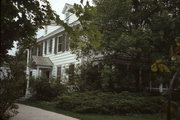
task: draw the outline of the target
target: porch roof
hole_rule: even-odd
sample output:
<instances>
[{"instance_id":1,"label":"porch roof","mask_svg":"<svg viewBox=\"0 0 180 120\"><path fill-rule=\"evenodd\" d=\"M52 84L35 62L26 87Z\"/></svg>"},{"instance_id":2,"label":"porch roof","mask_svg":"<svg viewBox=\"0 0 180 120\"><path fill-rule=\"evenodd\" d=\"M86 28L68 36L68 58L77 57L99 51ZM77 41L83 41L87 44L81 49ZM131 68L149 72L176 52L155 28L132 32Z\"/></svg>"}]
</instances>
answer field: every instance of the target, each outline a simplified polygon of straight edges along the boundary
<instances>
[{"instance_id":1,"label":"porch roof","mask_svg":"<svg viewBox=\"0 0 180 120\"><path fill-rule=\"evenodd\" d=\"M34 65L41 66L51 66L49 67L53 66L53 64L51 60L50 61L49 57L36 56L32 56L32 61L36 64Z\"/></svg>"}]
</instances>

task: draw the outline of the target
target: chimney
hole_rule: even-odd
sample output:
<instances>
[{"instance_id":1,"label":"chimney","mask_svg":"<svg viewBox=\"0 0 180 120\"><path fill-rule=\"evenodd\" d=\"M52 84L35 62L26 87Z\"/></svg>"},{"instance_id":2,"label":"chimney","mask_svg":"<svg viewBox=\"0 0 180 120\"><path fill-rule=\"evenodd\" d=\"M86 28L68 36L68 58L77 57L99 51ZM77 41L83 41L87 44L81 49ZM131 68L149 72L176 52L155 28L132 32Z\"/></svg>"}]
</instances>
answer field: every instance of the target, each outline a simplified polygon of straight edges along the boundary
<instances>
[{"instance_id":1,"label":"chimney","mask_svg":"<svg viewBox=\"0 0 180 120\"><path fill-rule=\"evenodd\" d=\"M48 32L48 28L46 24L45 29L45 36Z\"/></svg>"}]
</instances>

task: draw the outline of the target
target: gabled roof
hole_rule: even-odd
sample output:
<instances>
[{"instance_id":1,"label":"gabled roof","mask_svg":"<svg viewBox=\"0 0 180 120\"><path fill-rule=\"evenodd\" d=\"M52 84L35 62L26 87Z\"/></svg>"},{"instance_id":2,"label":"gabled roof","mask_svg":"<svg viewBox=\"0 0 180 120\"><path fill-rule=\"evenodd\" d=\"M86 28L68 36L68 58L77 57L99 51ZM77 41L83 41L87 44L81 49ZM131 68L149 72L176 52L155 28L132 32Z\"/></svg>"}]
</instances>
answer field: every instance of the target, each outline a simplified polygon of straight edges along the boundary
<instances>
[{"instance_id":1,"label":"gabled roof","mask_svg":"<svg viewBox=\"0 0 180 120\"><path fill-rule=\"evenodd\" d=\"M60 26L60 27L48 34L44 36L42 36L36 40L38 41L36 42L39 42L52 38L56 35L60 33L63 33L64 31L64 27ZM76 25L81 23L77 20L73 22L68 25L71 26L71 27Z\"/></svg>"},{"instance_id":2,"label":"gabled roof","mask_svg":"<svg viewBox=\"0 0 180 120\"><path fill-rule=\"evenodd\" d=\"M53 66L53 64L51 60L50 61L49 57L36 56L32 56L32 62L36 63L34 64L38 66L38 65L41 66Z\"/></svg>"}]
</instances>

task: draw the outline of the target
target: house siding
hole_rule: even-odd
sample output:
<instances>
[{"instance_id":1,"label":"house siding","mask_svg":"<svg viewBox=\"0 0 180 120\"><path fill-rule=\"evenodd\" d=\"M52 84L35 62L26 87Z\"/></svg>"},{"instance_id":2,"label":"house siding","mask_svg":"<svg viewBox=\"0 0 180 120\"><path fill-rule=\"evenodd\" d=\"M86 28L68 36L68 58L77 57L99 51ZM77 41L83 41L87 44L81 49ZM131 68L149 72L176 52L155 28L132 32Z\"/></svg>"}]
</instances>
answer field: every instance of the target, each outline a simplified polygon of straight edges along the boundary
<instances>
[{"instance_id":1,"label":"house siding","mask_svg":"<svg viewBox=\"0 0 180 120\"><path fill-rule=\"evenodd\" d=\"M53 64L51 71L51 77L56 78L57 76L57 67L60 67L61 65L61 80L62 80L66 81L64 80L68 79L68 75L66 73L66 68L67 68L72 64L76 64L74 65L81 63L81 59L77 60L76 57L77 57L74 53L73 55L69 49L67 52L67 48L65 51L57 52L58 50L57 45L55 49L55 40L56 36L58 38L63 35L67 35L64 32L64 28L60 26L55 27L58 29L54 30L56 29L50 29L46 35L41 37L37 39L37 43L41 43L43 44L42 49L42 56L45 57L49 57ZM77 20L77 17L71 13L69 15L68 25L73 26L79 23ZM36 69L31 69L32 73L32 77L33 76L37 78L38 76L38 70ZM66 3L64 8L66 8L63 14L64 14L68 12L68 9L72 8L72 6L67 4ZM51 53L49 53L49 45L51 39L52 41ZM39 71L39 72L41 76L42 70ZM46 26L46 28L48 28L49 29L51 27ZM66 39L67 41L67 37L65 37ZM67 16L64 17L67 18ZM54 28L53 26L52 28ZM67 43L69 43L68 41ZM45 48L46 46L46 50ZM55 31L52 31L53 30Z\"/></svg>"}]
</instances>

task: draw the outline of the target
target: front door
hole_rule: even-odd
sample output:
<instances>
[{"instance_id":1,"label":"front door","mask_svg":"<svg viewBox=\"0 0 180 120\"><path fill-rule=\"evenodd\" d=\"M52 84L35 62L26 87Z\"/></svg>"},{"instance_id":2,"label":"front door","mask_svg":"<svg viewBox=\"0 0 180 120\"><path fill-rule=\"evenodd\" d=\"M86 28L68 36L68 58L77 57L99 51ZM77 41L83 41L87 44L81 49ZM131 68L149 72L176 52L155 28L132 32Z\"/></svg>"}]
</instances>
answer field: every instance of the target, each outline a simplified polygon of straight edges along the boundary
<instances>
[{"instance_id":1,"label":"front door","mask_svg":"<svg viewBox=\"0 0 180 120\"><path fill-rule=\"evenodd\" d=\"M42 70L42 76L41 77L49 79L50 77L50 72L51 74L50 70Z\"/></svg>"}]
</instances>

